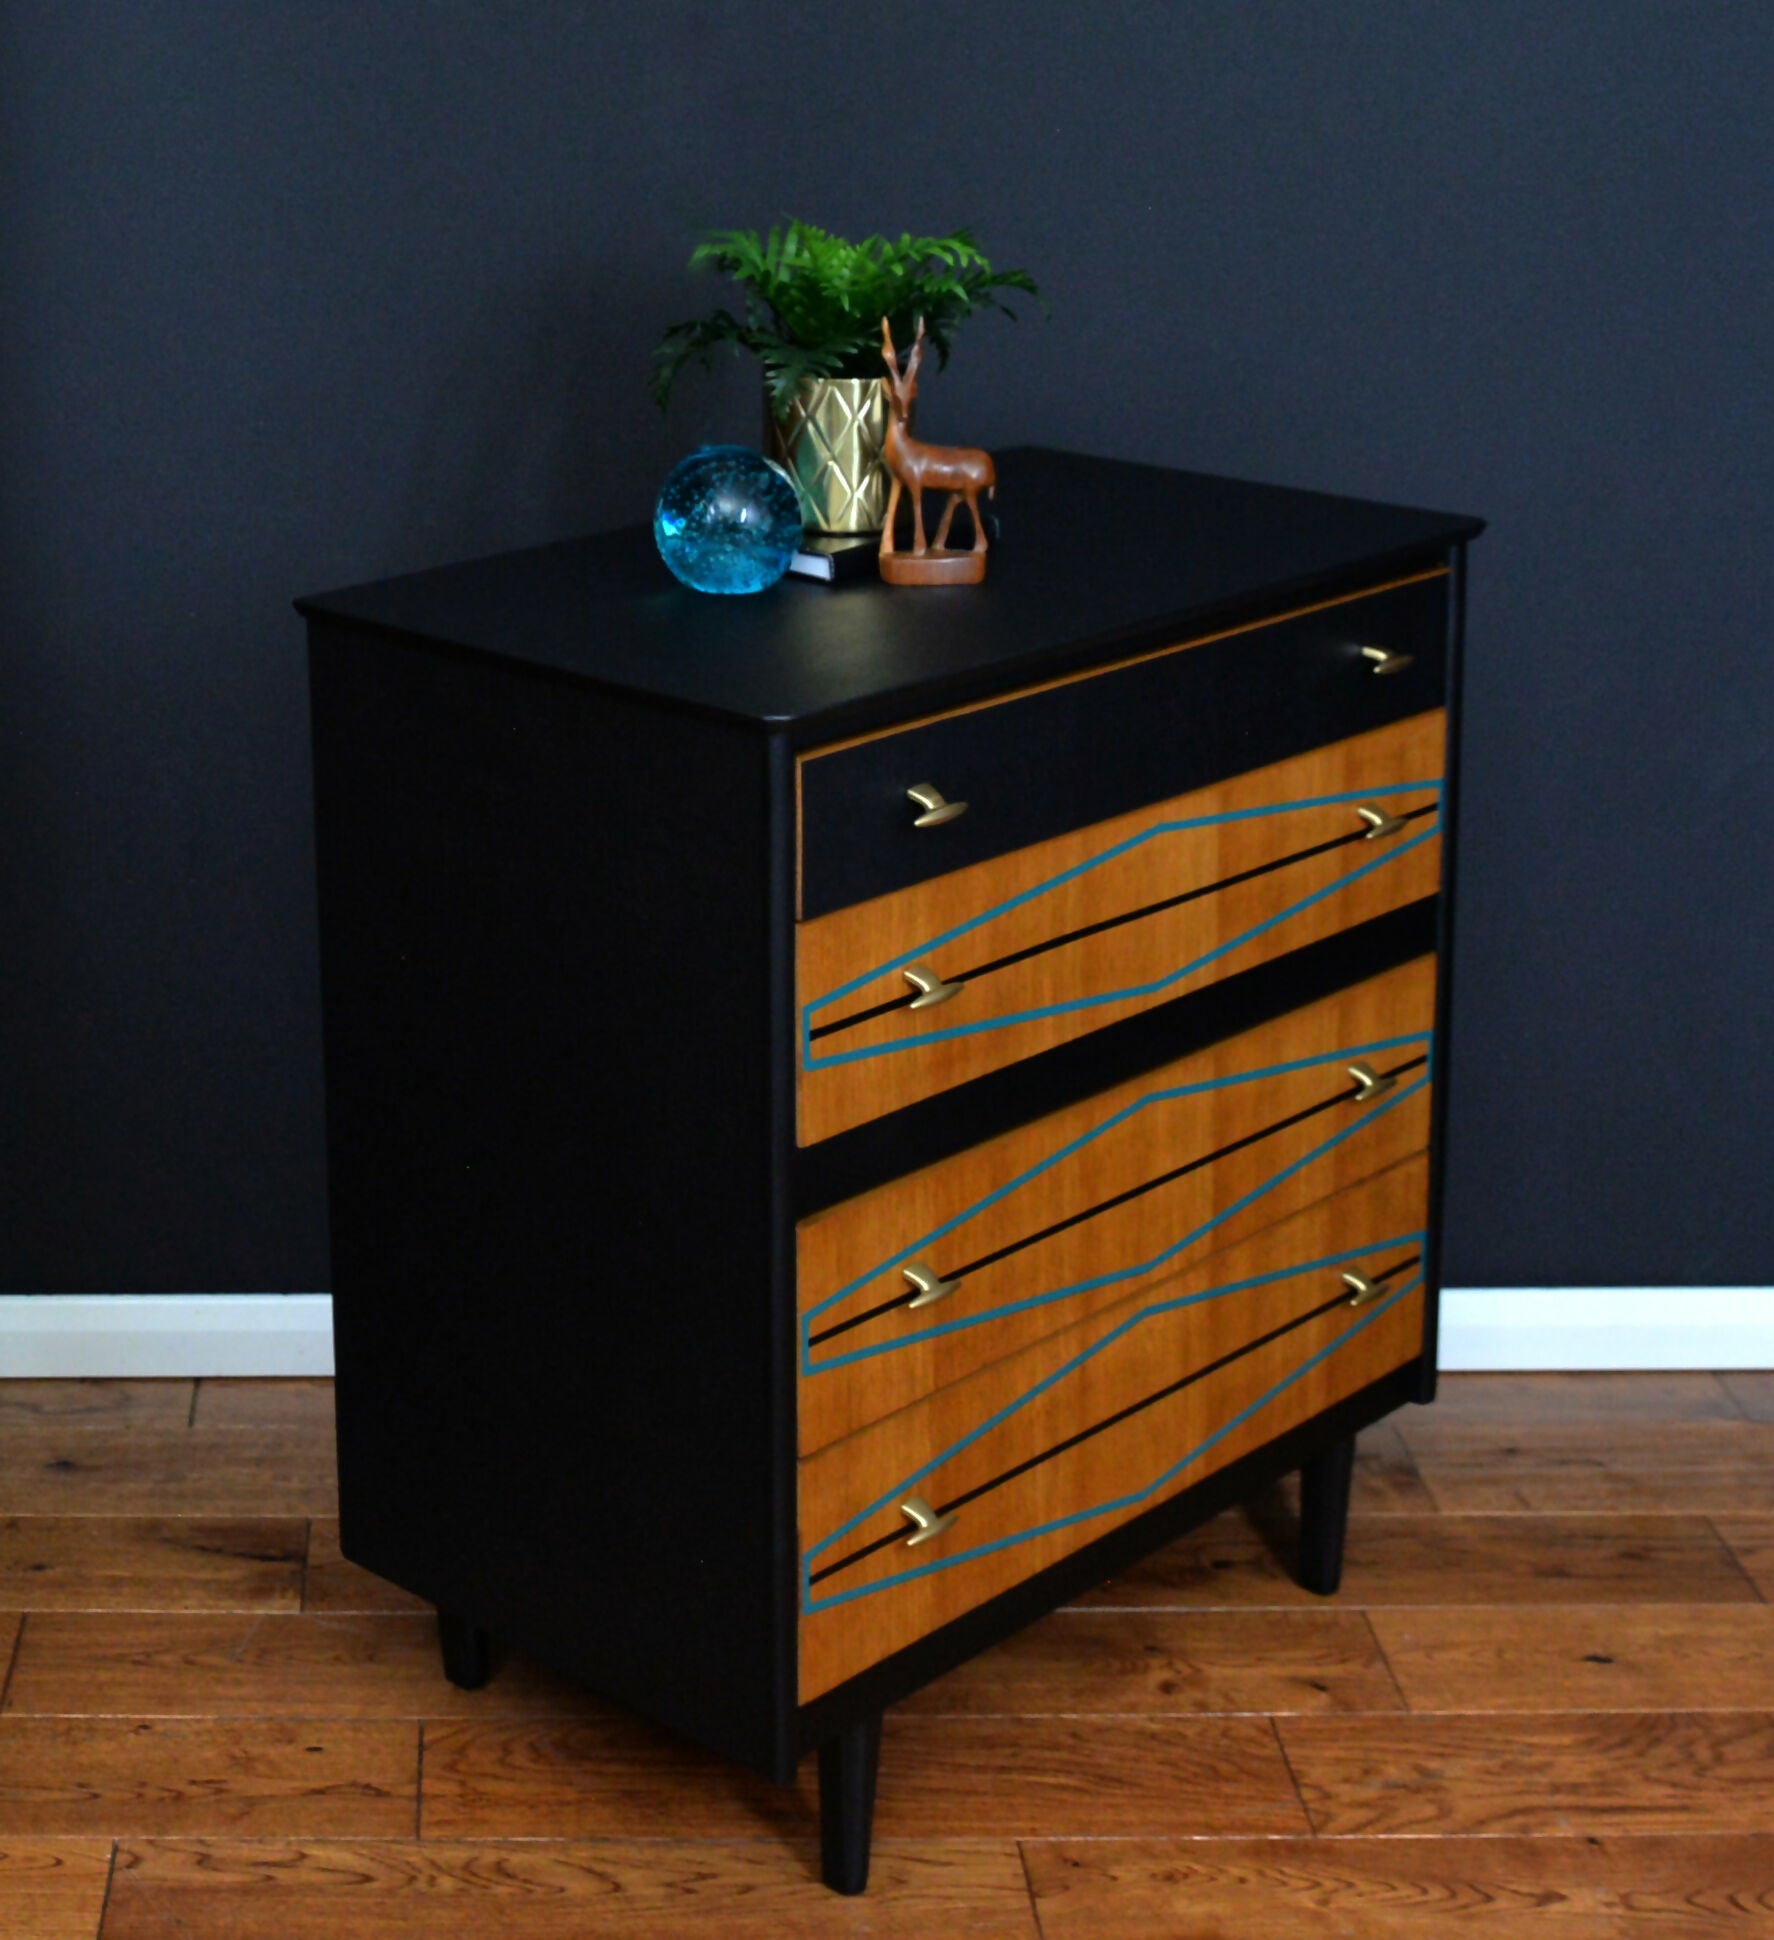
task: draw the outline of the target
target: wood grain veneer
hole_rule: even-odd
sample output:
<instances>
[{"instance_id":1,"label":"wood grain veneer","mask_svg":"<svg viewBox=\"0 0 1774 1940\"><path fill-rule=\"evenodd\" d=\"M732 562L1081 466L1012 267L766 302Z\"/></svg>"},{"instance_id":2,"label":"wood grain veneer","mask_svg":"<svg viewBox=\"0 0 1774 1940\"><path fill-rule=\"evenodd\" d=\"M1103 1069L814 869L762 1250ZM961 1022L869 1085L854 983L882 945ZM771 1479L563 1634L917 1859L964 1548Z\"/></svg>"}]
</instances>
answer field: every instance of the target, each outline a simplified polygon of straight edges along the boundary
<instances>
[{"instance_id":1,"label":"wood grain veneer","mask_svg":"<svg viewBox=\"0 0 1774 1940\"><path fill-rule=\"evenodd\" d=\"M484 1689L467 1692L447 1683L440 1663L435 1617L412 1614L59 1613L33 1615L19 1652L5 1706L9 1715L157 1715L363 1719L506 1715L575 1715L597 1706L590 1694L512 1656Z\"/></svg>"},{"instance_id":2,"label":"wood grain veneer","mask_svg":"<svg viewBox=\"0 0 1774 1940\"><path fill-rule=\"evenodd\" d=\"M1367 1618L1358 1610L1326 1609L1307 1610L1061 1610L927 1686L897 1708L904 1714L1011 1715L1028 1712L1142 1714L1386 1712L1404 1708Z\"/></svg>"},{"instance_id":3,"label":"wood grain veneer","mask_svg":"<svg viewBox=\"0 0 1774 1940\"><path fill-rule=\"evenodd\" d=\"M307 1525L300 1517L124 1517L78 1515L0 1517L0 1609L34 1610L169 1609L287 1610L299 1608L303 1593Z\"/></svg>"},{"instance_id":4,"label":"wood grain veneer","mask_svg":"<svg viewBox=\"0 0 1774 1940\"><path fill-rule=\"evenodd\" d=\"M796 929L798 1136L804 1146L1435 892L1441 864L1437 814L1446 717L1436 710L798 925ZM964 985L955 998L912 1012L903 966L914 961ZM1363 840L1356 805L1370 795L1395 816L1430 810L1380 840ZM1042 945L1194 891L1189 900L1046 949ZM827 1028L890 1002L897 1007L834 1031Z\"/></svg>"},{"instance_id":5,"label":"wood grain veneer","mask_svg":"<svg viewBox=\"0 0 1774 1940\"><path fill-rule=\"evenodd\" d=\"M1372 1624L1410 1709L1417 1711L1582 1711L1752 1709L1766 1705L1774 1684L1774 1608L1756 1603L1693 1605L1683 1602L1648 1606L1545 1606L1511 1610L1390 1610L1374 1614Z\"/></svg>"},{"instance_id":6,"label":"wood grain veneer","mask_svg":"<svg viewBox=\"0 0 1774 1940\"><path fill-rule=\"evenodd\" d=\"M1615 1422L1638 1427L1654 1421L1738 1420L1743 1416L1719 1375L1704 1372L1616 1372L1471 1373L1448 1380L1438 1392L1434 1419L1441 1424L1479 1423L1493 1429L1508 1426L1568 1426L1585 1422Z\"/></svg>"},{"instance_id":7,"label":"wood grain veneer","mask_svg":"<svg viewBox=\"0 0 1774 1940\"><path fill-rule=\"evenodd\" d=\"M1717 1515L1712 1521L1748 1580L1766 1600L1774 1604L1774 1514L1756 1515Z\"/></svg>"},{"instance_id":8,"label":"wood grain veneer","mask_svg":"<svg viewBox=\"0 0 1774 1940\"><path fill-rule=\"evenodd\" d=\"M1141 1831L1276 1834L1306 1830L1304 1815L1269 1721L1249 1718L943 1718L893 1714L886 1719L875 1825L881 1838L958 1839L1033 1836L1044 1823L1096 1835ZM780 1836L810 1831L815 1811L810 1770L795 1789L774 1788L626 1719L561 1724L486 1721L426 1727L423 1830L427 1839Z\"/></svg>"},{"instance_id":9,"label":"wood grain veneer","mask_svg":"<svg viewBox=\"0 0 1774 1940\"><path fill-rule=\"evenodd\" d=\"M1416 1232L1423 1215L1426 1168L1410 1160L1221 1256L1222 1285L1282 1268L1286 1276L1231 1295L1145 1316L1164 1288L1035 1344L824 1450L800 1465L800 1517L804 1571L800 1679L803 1702L828 1688L1419 1354L1421 1341L1420 1243L1386 1239ZM1359 1316L1340 1303L1262 1346L1250 1343L1341 1295L1339 1269L1300 1264L1361 1248L1363 1271L1396 1270L1398 1292ZM996 1484L962 1508L958 1524L930 1543L908 1550L899 1501L914 1489L939 1509L987 1483ZM1117 1423L1050 1455L1076 1433L1231 1353L1239 1358Z\"/></svg>"},{"instance_id":10,"label":"wood grain veneer","mask_svg":"<svg viewBox=\"0 0 1774 1940\"><path fill-rule=\"evenodd\" d=\"M1685 1604L1755 1603L1757 1590L1708 1518L1690 1515L1451 1515L1432 1511L1380 1515L1359 1509L1352 1515L1341 1595L1352 1607ZM1287 1514L1278 1489L1272 1498L1226 1513L1079 1600L1086 1606L1311 1606L1318 1600L1290 1574L1286 1552Z\"/></svg>"},{"instance_id":11,"label":"wood grain veneer","mask_svg":"<svg viewBox=\"0 0 1774 1940\"><path fill-rule=\"evenodd\" d=\"M1561 1383L1572 1416L1613 1422L1643 1506L1623 1513L1356 1514L1337 1604L1308 1597L1288 1576L1293 1514L1280 1486L1195 1532L1103 1590L1105 1603L1139 1580L1186 1609L1102 1610L1034 1625L901 1705L887 1719L882 1825L866 1907L844 1908L817 1883L809 1761L798 1792L779 1795L670 1735L612 1717L495 1719L438 1725L424 1778L437 1786L438 1824L477 1823L474 1841L411 1838L414 1801L379 1725L341 1749L338 1727L283 1720L291 1758L334 1788L332 1833L293 1832L266 1783L267 1747L227 1719L138 1758L135 1777L169 1787L148 1837L105 1719L14 1719L0 1817L27 1798L81 1831L0 1834L0 1932L93 1940L116 1846L104 1940L274 1934L293 1940L411 1940L518 1930L541 1939L714 1928L743 1940L847 1931L858 1921L897 1940L964 1932L1035 1940L1012 1838L1019 1837L1047 1940L1136 1940L1195 1932L1305 1940L1341 1926L1359 1934L1718 1933L1774 1931L1774 1833L1758 1815L1772 1789L1754 1754L1768 1721L1752 1676L1742 1710L1719 1678L1754 1661L1709 1624L1722 1603L1752 1628L1766 1615L1721 1533L1774 1592L1774 1514L1701 1515L1658 1498L1633 1423L1634 1376ZM210 1593L202 1545L167 1547L140 1575L137 1519L95 1514L79 1567L178 1603ZM1403 1716L1392 1703L1349 1712L1370 1676L1352 1625L1370 1608L1414 1701L1441 1700L1433 1681L1470 1670L1487 1712ZM1442 1390L1467 1428L1489 1417L1499 1442L1541 1435L1542 1388L1526 1378L1450 1376ZM1576 1677L1621 1681L1631 1712L1545 1714L1550 1660L1566 1649ZM145 1709L204 1695L197 1654L130 1651ZM1346 1836L1307 1836L1269 1720L1275 1717L1324 1824L1357 1826ZM1652 1436L1675 1408L1711 1409L1696 1385L1639 1382ZM377 1653L353 1673L356 1704L388 1664L387 1703L407 1702L403 1664ZM1257 1711L1253 1717L1168 1717L1202 1703ZM217 1702L249 1694L218 1661ZM1658 1834L1604 1830L1644 1819L1685 1829ZM1686 1702L1647 1713L1663 1678ZM166 1727L136 1716L119 1726L125 1741ZM1484 1680L1490 1633L1510 1640ZM620 1821L627 1837L577 1838ZM413 1725L397 1732L412 1770Z\"/></svg>"},{"instance_id":12,"label":"wood grain veneer","mask_svg":"<svg viewBox=\"0 0 1774 1940\"><path fill-rule=\"evenodd\" d=\"M1411 1716L1281 1719L1277 1727L1315 1831L1328 1835L1698 1832L1774 1832L1774 1713L1766 1711Z\"/></svg>"},{"instance_id":13,"label":"wood grain veneer","mask_svg":"<svg viewBox=\"0 0 1774 1940\"><path fill-rule=\"evenodd\" d=\"M303 1586L302 1609L325 1614L364 1612L430 1612L430 1606L422 1599L346 1559L342 1552L338 1517L314 1517L309 1524L307 1562Z\"/></svg>"},{"instance_id":14,"label":"wood grain veneer","mask_svg":"<svg viewBox=\"0 0 1774 1940\"><path fill-rule=\"evenodd\" d=\"M18 1717L0 1715L0 1834L233 1834L278 1837L313 1835L404 1836L415 1829L418 1776L418 1728L413 1723L246 1719L76 1718Z\"/></svg>"},{"instance_id":15,"label":"wood grain veneer","mask_svg":"<svg viewBox=\"0 0 1774 1940\"><path fill-rule=\"evenodd\" d=\"M671 1844L654 1840L538 1841L129 1841L119 1850L106 1918L105 1940L259 1940L485 1940L493 1933L551 1940L706 1933L722 1940L810 1940L851 1927L833 1922L833 1899L809 1863L805 1842L750 1839ZM867 1933L875 1940L931 1940L931 1936L967 1935L967 1940L1039 1940L1018 1850L1009 1840L932 1846L927 1842L884 1842L876 1849ZM107 1868L97 1868L100 1898Z\"/></svg>"},{"instance_id":16,"label":"wood grain veneer","mask_svg":"<svg viewBox=\"0 0 1774 1940\"><path fill-rule=\"evenodd\" d=\"M1574 1424L1441 1424L1432 1412L1408 1417L1401 1428L1438 1507L1456 1512L1681 1510L1731 1515L1750 1503L1774 1502L1774 1425L1743 1421L1581 1421Z\"/></svg>"},{"instance_id":17,"label":"wood grain veneer","mask_svg":"<svg viewBox=\"0 0 1774 1940\"><path fill-rule=\"evenodd\" d=\"M196 1383L187 1379L0 1379L0 1428L34 1422L67 1428L127 1426L181 1428L188 1424Z\"/></svg>"},{"instance_id":18,"label":"wood grain veneer","mask_svg":"<svg viewBox=\"0 0 1774 1940\"><path fill-rule=\"evenodd\" d=\"M1198 1836L1216 1833L1283 1834L1305 1828L1305 1816L1269 1720L1237 1717L899 1717L890 1713L885 1726L877 1823L882 1837L930 1836L938 1827L949 1837L1035 1836L1041 1823L1061 1821L1100 1838L1162 1828Z\"/></svg>"},{"instance_id":19,"label":"wood grain veneer","mask_svg":"<svg viewBox=\"0 0 1774 1940\"><path fill-rule=\"evenodd\" d=\"M1428 1037L1434 1010L1435 960L1425 957L800 1222L796 1235L801 1316L800 1450L805 1455L990 1362L1213 1256L1240 1240L1426 1146L1429 1126ZM915 1311L901 1304L857 1326L846 1323L911 1293L901 1268L914 1258L950 1276L983 1259L941 1303ZM1380 1072L1401 1071L1396 1087L1370 1104L1357 1104L1347 1065L1360 1053ZM1116 1206L1108 1203L1186 1165L1194 1170ZM1017 1243L1098 1206L1105 1209L1029 1246Z\"/></svg>"},{"instance_id":20,"label":"wood grain veneer","mask_svg":"<svg viewBox=\"0 0 1774 1940\"><path fill-rule=\"evenodd\" d=\"M1774 1370L1745 1370L1726 1373L1716 1378L1745 1418L1762 1422L1774 1422Z\"/></svg>"},{"instance_id":21,"label":"wood grain veneer","mask_svg":"<svg viewBox=\"0 0 1774 1940\"><path fill-rule=\"evenodd\" d=\"M1452 1931L1480 1940L1528 1940L1544 1934L1615 1940L1646 1934L1767 1934L1774 1929L1774 1843L1757 1835L1689 1835L1387 1839L1105 1841L1032 1843L1023 1850L1045 1940L1219 1940L1248 1935L1268 1940L1403 1940Z\"/></svg>"},{"instance_id":22,"label":"wood grain veneer","mask_svg":"<svg viewBox=\"0 0 1774 1940\"><path fill-rule=\"evenodd\" d=\"M205 1378L197 1383L190 1425L199 1428L228 1428L256 1430L313 1429L330 1435L335 1425L333 1383L328 1379Z\"/></svg>"},{"instance_id":23,"label":"wood grain veneer","mask_svg":"<svg viewBox=\"0 0 1774 1940\"><path fill-rule=\"evenodd\" d=\"M0 1671L0 1702L3 1702L10 1685L10 1677L23 1627L22 1615L5 1613L0 1615L0 1665L5 1666Z\"/></svg>"},{"instance_id":24,"label":"wood grain veneer","mask_svg":"<svg viewBox=\"0 0 1774 1940\"><path fill-rule=\"evenodd\" d=\"M96 1940L111 1873L112 1850L110 1840L22 1839L8 1837L0 1842L0 1928L17 1940Z\"/></svg>"},{"instance_id":25,"label":"wood grain veneer","mask_svg":"<svg viewBox=\"0 0 1774 1940\"><path fill-rule=\"evenodd\" d=\"M336 1454L332 1437L323 1431L296 1429L247 1438L237 1431L188 1429L183 1426L70 1428L50 1422L0 1426L0 1515L120 1513L150 1517L176 1515L216 1517L337 1513Z\"/></svg>"}]
</instances>

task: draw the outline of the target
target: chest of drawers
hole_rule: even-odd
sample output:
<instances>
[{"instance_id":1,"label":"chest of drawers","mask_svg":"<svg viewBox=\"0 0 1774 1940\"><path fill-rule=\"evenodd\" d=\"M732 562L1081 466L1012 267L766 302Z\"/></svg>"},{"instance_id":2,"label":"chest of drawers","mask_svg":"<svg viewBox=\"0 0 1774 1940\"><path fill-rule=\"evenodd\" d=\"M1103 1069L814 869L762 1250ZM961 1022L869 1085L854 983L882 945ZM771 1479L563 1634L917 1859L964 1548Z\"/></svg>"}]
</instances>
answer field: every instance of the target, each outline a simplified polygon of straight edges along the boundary
<instances>
[{"instance_id":1,"label":"chest of drawers","mask_svg":"<svg viewBox=\"0 0 1774 1940\"><path fill-rule=\"evenodd\" d=\"M639 529L303 600L310 633L344 1551L438 1605L449 1674L479 1682L494 1637L780 1782L818 1751L827 1881L862 1888L882 1710L943 1670L1284 1472L1302 1471L1302 1577L1335 1588L1355 1432L1432 1388L1462 572L1474 520L1029 449L1000 455L1006 534L982 589L784 586L753 600L702 599L671 584Z\"/></svg>"}]
</instances>

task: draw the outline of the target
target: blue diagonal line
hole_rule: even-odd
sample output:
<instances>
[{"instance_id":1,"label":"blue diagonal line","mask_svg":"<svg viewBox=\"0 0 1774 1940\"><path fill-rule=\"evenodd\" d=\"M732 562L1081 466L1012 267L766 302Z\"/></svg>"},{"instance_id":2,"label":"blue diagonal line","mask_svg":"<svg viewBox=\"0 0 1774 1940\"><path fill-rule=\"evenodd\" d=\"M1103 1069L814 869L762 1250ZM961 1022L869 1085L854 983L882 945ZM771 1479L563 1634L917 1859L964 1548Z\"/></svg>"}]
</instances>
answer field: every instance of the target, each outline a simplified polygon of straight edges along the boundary
<instances>
[{"instance_id":1,"label":"blue diagonal line","mask_svg":"<svg viewBox=\"0 0 1774 1940\"><path fill-rule=\"evenodd\" d=\"M949 942L1163 835L1217 825L1372 800L1378 797L1434 790L1439 794L1443 782L1437 779L1388 784L1356 792L1290 801L1157 824L982 912L829 992L807 1007L819 1009L865 986L879 976Z\"/></svg>"},{"instance_id":2,"label":"blue diagonal line","mask_svg":"<svg viewBox=\"0 0 1774 1940\"><path fill-rule=\"evenodd\" d=\"M940 1225L919 1236L895 1254L873 1266L807 1310L806 1319L811 1320L905 1260L939 1240L1136 1115L1155 1105L1234 1086L1293 1074L1300 1071L1430 1042L1432 1033L1424 1031L1349 1046L1304 1058L1154 1091L1136 1099Z\"/></svg>"},{"instance_id":3,"label":"blue diagonal line","mask_svg":"<svg viewBox=\"0 0 1774 1940\"><path fill-rule=\"evenodd\" d=\"M1400 843L1389 844L1386 852L1278 911L1201 956L1148 983L1089 995L841 1052L817 1056L812 1051L811 1020L813 1011L835 1000L840 991L806 1006L802 1013L803 1065L812 1070L892 1055L927 1044L1006 1028L1020 1023L1157 994L1381 868L1388 866L1441 833L1439 813L1424 831ZM865 983L937 945L930 943L863 978Z\"/></svg>"},{"instance_id":4,"label":"blue diagonal line","mask_svg":"<svg viewBox=\"0 0 1774 1940\"><path fill-rule=\"evenodd\" d=\"M803 1607L809 1612L839 1605L1047 1535L1095 1518L1136 1506L1164 1487L1226 1437L1366 1329L1423 1283L1419 1274L1231 1418L1177 1462L1142 1487L1126 1495L892 1575L817 1599L811 1589L811 1561L825 1543L808 1552L803 1561ZM932 1470L933 1462L863 1512L870 1515ZM970 1436L949 1453L956 1452L976 1437Z\"/></svg>"},{"instance_id":5,"label":"blue diagonal line","mask_svg":"<svg viewBox=\"0 0 1774 1940\"><path fill-rule=\"evenodd\" d=\"M1097 1356L1116 1340L1153 1317L1211 1299L1314 1273L1409 1241L1421 1241L1423 1234L1410 1234L1313 1260L1217 1288L1204 1295L1179 1296L1152 1304L1127 1317L1024 1393L857 1513L807 1552L812 1558L863 1523L883 1507L1076 1370Z\"/></svg>"},{"instance_id":6,"label":"blue diagonal line","mask_svg":"<svg viewBox=\"0 0 1774 1940\"><path fill-rule=\"evenodd\" d=\"M802 1323L802 1367L808 1375L901 1349L922 1340L953 1333L1150 1272L1332 1150L1368 1124L1425 1088L1429 1081L1426 1076L1410 1084L1333 1136L1274 1174L1200 1226L1148 1261L902 1336L890 1341L818 1361L812 1359L808 1324Z\"/></svg>"}]
</instances>

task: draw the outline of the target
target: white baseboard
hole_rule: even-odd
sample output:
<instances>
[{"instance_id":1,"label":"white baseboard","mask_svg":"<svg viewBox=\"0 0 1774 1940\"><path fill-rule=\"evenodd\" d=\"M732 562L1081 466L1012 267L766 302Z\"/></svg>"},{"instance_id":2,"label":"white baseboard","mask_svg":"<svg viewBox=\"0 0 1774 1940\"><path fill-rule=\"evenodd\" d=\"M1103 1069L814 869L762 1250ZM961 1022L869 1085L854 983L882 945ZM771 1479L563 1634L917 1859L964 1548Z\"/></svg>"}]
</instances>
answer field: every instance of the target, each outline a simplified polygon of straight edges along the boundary
<instances>
[{"instance_id":1,"label":"white baseboard","mask_svg":"<svg viewBox=\"0 0 1774 1940\"><path fill-rule=\"evenodd\" d=\"M230 1376L324 1376L333 1373L330 1294L197 1294L175 1295L73 1294L0 1296L0 1377L87 1378Z\"/></svg>"},{"instance_id":2,"label":"white baseboard","mask_svg":"<svg viewBox=\"0 0 1774 1940\"><path fill-rule=\"evenodd\" d=\"M68 1295L0 1295L0 1377L323 1376L333 1372L330 1295L314 1294ZM1445 1371L1774 1368L1774 1288L1446 1289L1443 1294L1440 1361Z\"/></svg>"},{"instance_id":3,"label":"white baseboard","mask_svg":"<svg viewBox=\"0 0 1774 1940\"><path fill-rule=\"evenodd\" d=\"M1443 1371L1623 1370L1774 1368L1774 1287L1657 1287L1649 1288L1443 1289L1439 1362Z\"/></svg>"}]
</instances>

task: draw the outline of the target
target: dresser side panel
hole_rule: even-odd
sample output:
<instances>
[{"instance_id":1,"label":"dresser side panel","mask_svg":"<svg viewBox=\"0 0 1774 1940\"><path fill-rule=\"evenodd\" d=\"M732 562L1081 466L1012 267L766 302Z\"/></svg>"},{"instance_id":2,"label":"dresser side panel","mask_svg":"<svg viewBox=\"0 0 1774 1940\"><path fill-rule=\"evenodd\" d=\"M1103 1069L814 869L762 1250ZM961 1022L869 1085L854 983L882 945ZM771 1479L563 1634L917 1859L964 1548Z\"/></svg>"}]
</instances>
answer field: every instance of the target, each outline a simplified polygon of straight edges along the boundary
<instances>
[{"instance_id":1,"label":"dresser side panel","mask_svg":"<svg viewBox=\"0 0 1774 1940\"><path fill-rule=\"evenodd\" d=\"M343 1542L347 1555L612 1698L730 1756L781 1775L792 1709L777 1558L791 1470L782 1356L780 1165L772 1163L772 817L766 741L746 731L613 699L554 678L315 621L311 641Z\"/></svg>"}]
</instances>

